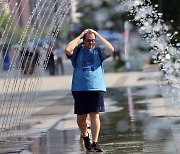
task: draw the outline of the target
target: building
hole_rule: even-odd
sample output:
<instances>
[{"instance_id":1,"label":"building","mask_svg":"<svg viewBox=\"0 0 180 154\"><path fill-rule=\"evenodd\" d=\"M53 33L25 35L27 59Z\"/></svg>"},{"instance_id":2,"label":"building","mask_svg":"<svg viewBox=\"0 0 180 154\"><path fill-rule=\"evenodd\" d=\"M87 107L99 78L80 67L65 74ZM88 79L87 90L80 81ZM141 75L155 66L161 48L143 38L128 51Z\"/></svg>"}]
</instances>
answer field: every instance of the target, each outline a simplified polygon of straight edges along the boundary
<instances>
[{"instance_id":1,"label":"building","mask_svg":"<svg viewBox=\"0 0 180 154\"><path fill-rule=\"evenodd\" d=\"M48 26L52 21L52 17L48 18L48 15L53 15L61 4L62 4L63 0L1 0L2 2L0 5L1 11L4 7L6 12L7 13L11 13L12 15L12 19L14 24L20 26L18 27L23 27L27 25L28 21L29 21L31 16L33 17L30 24L32 25L37 21L36 25L35 26L39 25L40 22L42 22L42 24L47 23ZM71 9L69 12L68 16L70 16L72 24L73 23L78 23L78 17L81 15L76 12L76 10L77 0L67 0L66 2L68 3L69 1L72 5L71 4ZM54 5L55 1L57 3Z\"/></svg>"},{"instance_id":2,"label":"building","mask_svg":"<svg viewBox=\"0 0 180 154\"><path fill-rule=\"evenodd\" d=\"M30 9L31 4L31 0L12 0L10 1L9 2L10 8L11 10L12 20L15 25L17 24L20 27L22 27L26 25L28 21L31 14Z\"/></svg>"},{"instance_id":3,"label":"building","mask_svg":"<svg viewBox=\"0 0 180 154\"><path fill-rule=\"evenodd\" d=\"M30 24L30 26L37 27L39 33L41 30L41 28L39 30L39 25L42 29L45 25L45 28L43 34L45 37L47 32L51 29L52 33L56 32L56 24L61 26L60 32L58 35L59 39L66 40L69 33L74 26L73 25L78 23L79 21L78 20L79 14L77 14L76 9L77 4L78 5L77 0L3 0L5 1L1 7L5 7L5 3L8 8L9 8L9 12L11 15L11 19L13 23L16 28L21 27L23 28ZM55 14L55 11L56 13L59 7L60 9L60 13L55 17L57 17L57 21L52 21ZM63 16L65 13L66 11L66 17L65 19ZM32 34L31 38L34 38L34 34ZM67 8L68 13L67 13L66 10ZM61 21L63 21L63 25L62 23Z\"/></svg>"},{"instance_id":4,"label":"building","mask_svg":"<svg viewBox=\"0 0 180 154\"><path fill-rule=\"evenodd\" d=\"M28 22L31 16L33 17L31 20L31 24L32 26L35 22L35 21L37 22L35 26L39 25L40 21L44 26L45 22L48 26L52 22L52 18L53 14L57 11L59 5L60 6L62 2L62 0L10 0L9 3L12 15L14 19L14 23L17 23L18 21L18 26L22 27L26 25ZM49 15L51 15L52 16L48 18ZM56 1L56 5L55 3Z\"/></svg>"}]
</instances>

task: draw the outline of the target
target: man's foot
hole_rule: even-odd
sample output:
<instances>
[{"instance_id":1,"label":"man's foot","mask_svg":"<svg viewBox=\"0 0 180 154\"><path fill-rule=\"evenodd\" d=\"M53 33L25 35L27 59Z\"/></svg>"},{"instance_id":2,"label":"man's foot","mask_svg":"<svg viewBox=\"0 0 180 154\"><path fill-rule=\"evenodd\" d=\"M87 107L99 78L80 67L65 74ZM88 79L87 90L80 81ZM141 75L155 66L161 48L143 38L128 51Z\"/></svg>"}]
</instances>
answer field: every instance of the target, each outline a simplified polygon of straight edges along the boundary
<instances>
[{"instance_id":1,"label":"man's foot","mask_svg":"<svg viewBox=\"0 0 180 154\"><path fill-rule=\"evenodd\" d=\"M103 151L100 146L97 142L93 142L92 146L94 151L99 152L103 152Z\"/></svg>"},{"instance_id":2,"label":"man's foot","mask_svg":"<svg viewBox=\"0 0 180 154\"><path fill-rule=\"evenodd\" d=\"M85 147L87 150L92 150L93 149L92 146L91 141L90 143L89 133L88 136L84 137L85 136L81 135L84 141Z\"/></svg>"}]
</instances>

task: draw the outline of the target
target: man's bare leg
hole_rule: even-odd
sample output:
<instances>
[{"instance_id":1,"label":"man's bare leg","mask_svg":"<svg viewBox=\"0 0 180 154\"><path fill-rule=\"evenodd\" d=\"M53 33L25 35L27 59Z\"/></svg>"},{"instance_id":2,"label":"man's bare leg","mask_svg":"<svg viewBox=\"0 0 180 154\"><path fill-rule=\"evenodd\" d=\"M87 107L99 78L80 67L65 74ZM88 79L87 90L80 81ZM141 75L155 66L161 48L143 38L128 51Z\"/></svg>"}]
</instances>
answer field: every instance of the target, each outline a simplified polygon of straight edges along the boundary
<instances>
[{"instance_id":1,"label":"man's bare leg","mask_svg":"<svg viewBox=\"0 0 180 154\"><path fill-rule=\"evenodd\" d=\"M100 122L99 113L97 112L93 112L89 114L90 116L91 121L91 125L90 128L91 126L92 138L93 142L98 142L98 138L100 130Z\"/></svg>"},{"instance_id":2,"label":"man's bare leg","mask_svg":"<svg viewBox=\"0 0 180 154\"><path fill-rule=\"evenodd\" d=\"M103 152L103 151L98 143L98 139L100 130L100 124L101 126L100 122L99 113L97 112L92 112L94 113L90 113L91 125L92 139L93 140L92 147L96 152Z\"/></svg>"},{"instance_id":3,"label":"man's bare leg","mask_svg":"<svg viewBox=\"0 0 180 154\"><path fill-rule=\"evenodd\" d=\"M88 135L87 132L87 114L82 114L84 115L77 115L77 123L81 132L83 136L87 136Z\"/></svg>"},{"instance_id":4,"label":"man's bare leg","mask_svg":"<svg viewBox=\"0 0 180 154\"><path fill-rule=\"evenodd\" d=\"M84 144L87 150L92 150L92 144L90 140L89 135L87 132L87 114L83 114L85 115L77 115L77 123L79 127L79 128L81 131L81 136L83 139L84 140Z\"/></svg>"}]
</instances>

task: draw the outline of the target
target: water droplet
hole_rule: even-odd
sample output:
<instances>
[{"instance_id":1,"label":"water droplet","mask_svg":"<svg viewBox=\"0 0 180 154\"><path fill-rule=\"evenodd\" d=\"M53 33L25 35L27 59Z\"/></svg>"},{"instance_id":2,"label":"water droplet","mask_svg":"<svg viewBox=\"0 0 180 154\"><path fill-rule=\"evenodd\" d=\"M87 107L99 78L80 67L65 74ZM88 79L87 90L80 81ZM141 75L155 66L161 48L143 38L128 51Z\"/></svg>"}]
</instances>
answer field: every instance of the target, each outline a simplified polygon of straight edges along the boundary
<instances>
[{"instance_id":1,"label":"water droplet","mask_svg":"<svg viewBox=\"0 0 180 154\"><path fill-rule=\"evenodd\" d=\"M166 56L165 56L168 61L170 58L170 54L166 54Z\"/></svg>"}]
</instances>

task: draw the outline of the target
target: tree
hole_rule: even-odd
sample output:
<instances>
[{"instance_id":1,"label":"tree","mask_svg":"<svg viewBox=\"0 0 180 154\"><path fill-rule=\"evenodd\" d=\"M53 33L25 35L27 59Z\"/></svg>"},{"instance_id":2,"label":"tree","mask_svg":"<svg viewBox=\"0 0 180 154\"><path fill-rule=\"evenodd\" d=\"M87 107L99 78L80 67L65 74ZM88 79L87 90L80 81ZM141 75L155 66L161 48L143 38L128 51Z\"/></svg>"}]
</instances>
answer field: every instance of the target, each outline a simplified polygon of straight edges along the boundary
<instances>
[{"instance_id":1,"label":"tree","mask_svg":"<svg viewBox=\"0 0 180 154\"><path fill-rule=\"evenodd\" d=\"M12 24L11 26L12 22L12 21L10 17L10 14L7 14L3 12L2 13L0 17L0 23L1 23L0 27L1 25L0 29L1 37L0 37L3 41L7 36L8 35L10 35L6 32L12 31L11 30L13 26ZM1 38L2 37L4 38Z\"/></svg>"},{"instance_id":2,"label":"tree","mask_svg":"<svg viewBox=\"0 0 180 154\"><path fill-rule=\"evenodd\" d=\"M159 12L163 13L163 17L162 17L166 24L170 27L172 32L173 32L177 31L179 34L180 30L180 18L179 13L180 15L180 10L179 5L180 7L180 1L178 0L173 0L170 2L171 1L161 0L151 0L152 2L152 4L157 4L159 5L158 10ZM180 36L178 35L177 35L173 38L179 40L180 40Z\"/></svg>"},{"instance_id":3,"label":"tree","mask_svg":"<svg viewBox=\"0 0 180 154\"><path fill-rule=\"evenodd\" d=\"M115 10L120 4L120 2L114 0L114 1L103 0L105 1L98 0L96 1L85 0L80 0L79 3L78 8L78 12L82 13L82 16L80 17L80 21L83 26L84 29L89 28L89 27L97 30L100 29L113 29L119 31L123 31L123 26L120 26L125 22L121 21L123 20L123 14L116 11Z\"/></svg>"},{"instance_id":4,"label":"tree","mask_svg":"<svg viewBox=\"0 0 180 154\"><path fill-rule=\"evenodd\" d=\"M123 30L123 24L125 20L130 19L128 18L126 10L122 10L125 8L120 7L121 0L117 1L118 0L98 0L94 1L90 0L80 0L79 3L78 8L78 12L82 13L82 15L80 19L81 24L82 24L84 29L90 27L96 29L111 29L116 30L122 32ZM180 11L179 7L180 5L180 0L174 0L171 2L164 0L151 0L151 1L153 5L158 4L159 4L158 11L162 13L163 13L163 17L162 17L165 22L170 28L172 32L176 32L175 31L179 32L180 30L180 15L179 17ZM179 36L175 36L175 39L179 39Z\"/></svg>"}]
</instances>

